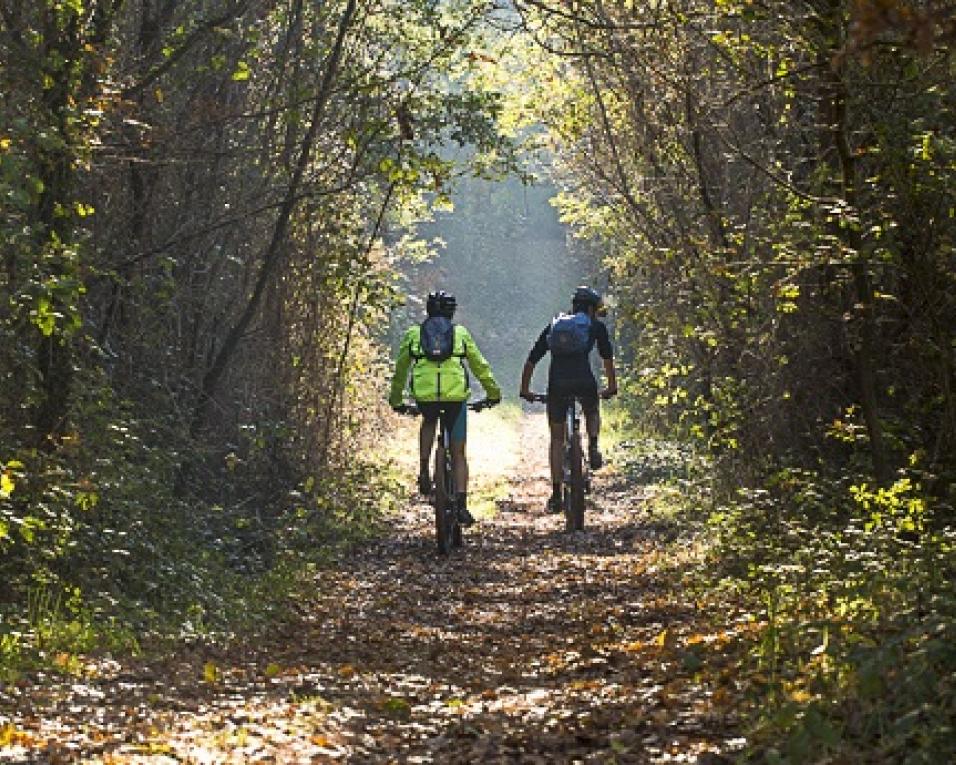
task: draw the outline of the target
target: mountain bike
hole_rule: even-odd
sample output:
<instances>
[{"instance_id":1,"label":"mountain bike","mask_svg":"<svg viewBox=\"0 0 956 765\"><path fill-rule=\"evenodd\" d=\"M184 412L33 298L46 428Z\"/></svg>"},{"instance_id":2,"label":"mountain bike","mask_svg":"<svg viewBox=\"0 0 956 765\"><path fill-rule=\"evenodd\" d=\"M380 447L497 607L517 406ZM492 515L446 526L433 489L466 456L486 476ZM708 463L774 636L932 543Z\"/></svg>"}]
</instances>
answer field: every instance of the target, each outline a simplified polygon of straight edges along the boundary
<instances>
[{"instance_id":1,"label":"mountain bike","mask_svg":"<svg viewBox=\"0 0 956 765\"><path fill-rule=\"evenodd\" d=\"M581 438L581 428L582 410L578 397L572 396L567 407L564 434L561 505L565 516L565 527L567 532L583 530L584 526L585 496L590 490L590 466L583 453ZM549 397L544 394L534 394L534 401L547 403Z\"/></svg>"},{"instance_id":2,"label":"mountain bike","mask_svg":"<svg viewBox=\"0 0 956 765\"><path fill-rule=\"evenodd\" d=\"M457 496L458 492L452 461L451 446L451 433L445 428L444 416L438 419L439 429L434 456L434 466L433 477L434 483L433 504L435 515L435 529L437 546L440 554L447 555L452 549L463 545L462 529L458 516ZM483 399L466 404L468 409L475 412L494 406L496 402ZM421 414L419 407L413 404L404 408L404 414L416 416Z\"/></svg>"}]
</instances>

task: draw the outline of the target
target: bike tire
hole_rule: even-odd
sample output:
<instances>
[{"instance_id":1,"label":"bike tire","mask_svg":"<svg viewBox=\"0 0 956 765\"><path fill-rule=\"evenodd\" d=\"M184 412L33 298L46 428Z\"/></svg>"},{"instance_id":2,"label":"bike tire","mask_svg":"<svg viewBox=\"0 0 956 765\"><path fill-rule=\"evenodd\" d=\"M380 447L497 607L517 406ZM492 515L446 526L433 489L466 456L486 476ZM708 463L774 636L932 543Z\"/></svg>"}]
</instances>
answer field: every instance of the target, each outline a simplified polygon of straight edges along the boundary
<instances>
[{"instance_id":1,"label":"bike tire","mask_svg":"<svg viewBox=\"0 0 956 765\"><path fill-rule=\"evenodd\" d=\"M446 455L443 447L439 446L436 451L434 476L435 488L435 524L436 540L438 551L441 555L448 555L452 548L463 546L462 533L455 505L455 491L454 478L449 459Z\"/></svg>"},{"instance_id":2,"label":"bike tire","mask_svg":"<svg viewBox=\"0 0 956 765\"><path fill-rule=\"evenodd\" d=\"M434 504L436 541L439 554L446 555L450 552L453 533L450 527L450 508L453 498L448 490L448 481L444 448L440 447L435 452L434 481L435 499Z\"/></svg>"},{"instance_id":3,"label":"bike tire","mask_svg":"<svg viewBox=\"0 0 956 765\"><path fill-rule=\"evenodd\" d=\"M579 433L574 433L571 439L568 457L570 462L570 485L568 489L568 499L566 505L566 531L582 531L584 527L585 493L583 456Z\"/></svg>"},{"instance_id":4,"label":"bike tire","mask_svg":"<svg viewBox=\"0 0 956 765\"><path fill-rule=\"evenodd\" d=\"M457 488L454 482L453 471L450 459L446 465L446 493L451 499L446 509L447 519L447 528L449 532L448 541L449 548L459 548L463 546L462 527L458 517L457 494Z\"/></svg>"}]
</instances>

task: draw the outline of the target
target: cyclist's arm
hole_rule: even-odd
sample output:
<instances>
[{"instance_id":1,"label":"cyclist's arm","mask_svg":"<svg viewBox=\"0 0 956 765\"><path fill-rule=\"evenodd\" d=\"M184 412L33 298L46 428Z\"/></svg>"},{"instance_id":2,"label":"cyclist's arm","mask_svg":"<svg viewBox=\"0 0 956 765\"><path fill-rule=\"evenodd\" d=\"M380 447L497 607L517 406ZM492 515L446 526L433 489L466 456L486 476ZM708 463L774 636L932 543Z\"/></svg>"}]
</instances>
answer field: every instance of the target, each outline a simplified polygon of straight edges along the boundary
<instances>
[{"instance_id":1,"label":"cyclist's arm","mask_svg":"<svg viewBox=\"0 0 956 765\"><path fill-rule=\"evenodd\" d=\"M605 395L613 395L617 393L618 389L616 377L616 373L613 358L603 359L604 372L606 380L606 384Z\"/></svg>"},{"instance_id":2,"label":"cyclist's arm","mask_svg":"<svg viewBox=\"0 0 956 765\"><path fill-rule=\"evenodd\" d=\"M411 362L411 348L413 333L417 329L413 327L407 331L401 342L396 362L395 372L392 380L389 397L389 405L393 407L401 405L403 401L404 391Z\"/></svg>"},{"instance_id":3,"label":"cyclist's arm","mask_svg":"<svg viewBox=\"0 0 956 765\"><path fill-rule=\"evenodd\" d=\"M530 385L535 365L529 360L526 361L522 371L519 395L523 397L531 396Z\"/></svg>"},{"instance_id":4,"label":"cyclist's arm","mask_svg":"<svg viewBox=\"0 0 956 765\"><path fill-rule=\"evenodd\" d=\"M598 327L596 337L598 352L602 359L606 384L605 395L615 395L618 389L617 387L616 372L614 364L613 349L605 323L599 323L594 326Z\"/></svg>"},{"instance_id":5,"label":"cyclist's arm","mask_svg":"<svg viewBox=\"0 0 956 765\"><path fill-rule=\"evenodd\" d=\"M534 369L536 365L544 356L548 351L547 337L549 325L540 334L530 352L522 371L520 390L519 395L525 398L531 397L530 385Z\"/></svg>"},{"instance_id":6,"label":"cyclist's arm","mask_svg":"<svg viewBox=\"0 0 956 765\"><path fill-rule=\"evenodd\" d=\"M470 368L484 388L487 398L494 401L501 401L501 390L493 375L490 365L480 351L467 329L462 326L465 355Z\"/></svg>"}]
</instances>

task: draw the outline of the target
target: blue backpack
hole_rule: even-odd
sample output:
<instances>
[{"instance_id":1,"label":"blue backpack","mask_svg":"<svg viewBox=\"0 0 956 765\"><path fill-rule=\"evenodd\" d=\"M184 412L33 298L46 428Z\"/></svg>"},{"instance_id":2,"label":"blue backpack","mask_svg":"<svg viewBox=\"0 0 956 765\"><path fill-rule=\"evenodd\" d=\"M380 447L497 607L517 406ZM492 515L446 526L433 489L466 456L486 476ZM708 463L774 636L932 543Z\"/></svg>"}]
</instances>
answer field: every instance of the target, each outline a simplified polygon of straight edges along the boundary
<instances>
[{"instance_id":1,"label":"blue backpack","mask_svg":"<svg viewBox=\"0 0 956 765\"><path fill-rule=\"evenodd\" d=\"M438 363L442 363L453 355L454 349L454 324L447 318L440 316L428 317L421 325L420 334L420 342L423 358Z\"/></svg>"},{"instance_id":2,"label":"blue backpack","mask_svg":"<svg viewBox=\"0 0 956 765\"><path fill-rule=\"evenodd\" d=\"M570 314L562 313L553 318L548 335L548 346L553 356L564 356L588 353L591 334L591 319L587 314L583 313Z\"/></svg>"}]
</instances>

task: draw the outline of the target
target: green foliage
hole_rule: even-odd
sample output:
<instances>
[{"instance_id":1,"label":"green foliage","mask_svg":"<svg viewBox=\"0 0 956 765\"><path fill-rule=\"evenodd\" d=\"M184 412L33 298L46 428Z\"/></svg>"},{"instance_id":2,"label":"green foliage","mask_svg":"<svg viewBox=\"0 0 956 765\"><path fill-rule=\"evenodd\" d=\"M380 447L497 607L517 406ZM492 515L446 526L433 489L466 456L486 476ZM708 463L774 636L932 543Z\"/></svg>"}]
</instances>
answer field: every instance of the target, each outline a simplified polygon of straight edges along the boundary
<instances>
[{"instance_id":1,"label":"green foliage","mask_svg":"<svg viewBox=\"0 0 956 765\"><path fill-rule=\"evenodd\" d=\"M464 169L491 176L515 166L513 143L498 128L500 95L468 79L467 56L487 9L483 2L410 2L253 5L50 1L5 6L0 44L0 199L5 213L0 223L0 573L4 585L2 661L6 667L179 634L205 639L260 625L284 606L307 569L374 531L394 487L374 480L375 468L356 462L356 454L374 433L376 385L382 373L375 338L395 297L391 233L423 209ZM440 149L450 139L473 149L450 161Z\"/></svg>"},{"instance_id":2,"label":"green foliage","mask_svg":"<svg viewBox=\"0 0 956 765\"><path fill-rule=\"evenodd\" d=\"M703 478L707 473L707 464L701 461L688 444L682 442L666 441L652 437L643 437L636 441L624 440L615 445L615 450L622 453L619 460L620 468L631 480L640 485L676 484L687 487L690 480ZM605 427L602 423L602 434Z\"/></svg>"},{"instance_id":3,"label":"green foliage","mask_svg":"<svg viewBox=\"0 0 956 765\"><path fill-rule=\"evenodd\" d=\"M675 3L580 3L560 14L550 3L517 3L529 27L567 55L560 64L570 71L541 110L564 189L559 209L578 234L601 247L616 290L619 335L631 365L624 383L627 407L648 431L695 443L712 464L716 526L721 542L700 586L719 569L732 602L734 592L761 621L750 650L756 762L872 761L939 762L953 760L953 544L956 413L954 234L953 52L930 17L909 9L895 16L882 4L791 5L681 0ZM548 71L530 75L547 88Z\"/></svg>"},{"instance_id":4,"label":"green foliage","mask_svg":"<svg viewBox=\"0 0 956 765\"><path fill-rule=\"evenodd\" d=\"M956 698L950 679L956 664L956 601L950 584L956 574L956 536L932 522L927 496L914 484L902 480L891 490L869 493L857 486L835 491L817 475L781 475L775 494L751 492L731 509L712 517L720 540L706 578L711 581L715 565L746 604L756 609L764 629L752 648L752 665L745 675L755 695L751 712L757 761L816 762L827 756L869 756L893 762L939 762L954 755L951 714ZM913 513L922 519L914 528Z\"/></svg>"},{"instance_id":5,"label":"green foliage","mask_svg":"<svg viewBox=\"0 0 956 765\"><path fill-rule=\"evenodd\" d=\"M878 483L892 483L891 469L917 450L932 457L926 467L945 483L952 474L953 390L953 349L938 331L954 322L954 285L945 264L952 234L951 187L945 163L952 147L951 125L944 124L954 96L944 79L951 56L946 50L922 60L903 48L871 53L869 65L830 50L847 33L845 16L814 11L776 17L748 3L723 3L713 12L690 0L660 10L642 6L606 8L587 3L566 16L525 10L533 22L586 51L612 44L619 57L588 56L553 88L543 114L567 189L558 197L563 216L582 237L601 243L616 286L622 335L631 336L635 364L627 388L639 398L647 418L708 445L730 474L745 465L754 476L783 464L811 468L826 460L843 460L854 472L867 461ZM838 411L856 410L861 431L851 448L833 448L826 431ZM613 30L610 43L585 31L592 25ZM586 116L570 131L562 118L583 110ZM699 14L709 19L704 27L675 23ZM622 32L630 23L649 30L637 39ZM545 88L552 74L544 70L528 75ZM832 55L835 69L815 66ZM934 296L930 310L922 298L927 290ZM909 94L905 104L898 99L899 86ZM930 401L942 380L942 397Z\"/></svg>"}]
</instances>

